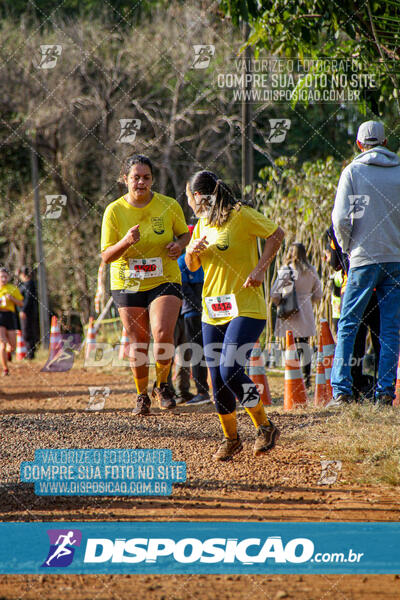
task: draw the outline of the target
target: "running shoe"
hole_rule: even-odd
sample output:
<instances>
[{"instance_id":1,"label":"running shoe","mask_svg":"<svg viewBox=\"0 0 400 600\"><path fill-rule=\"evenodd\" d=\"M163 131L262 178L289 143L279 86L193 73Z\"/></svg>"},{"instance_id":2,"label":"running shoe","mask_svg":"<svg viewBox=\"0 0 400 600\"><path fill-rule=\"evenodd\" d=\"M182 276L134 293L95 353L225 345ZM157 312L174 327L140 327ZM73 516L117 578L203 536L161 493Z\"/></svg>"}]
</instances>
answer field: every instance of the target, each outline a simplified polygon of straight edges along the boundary
<instances>
[{"instance_id":1,"label":"running shoe","mask_svg":"<svg viewBox=\"0 0 400 600\"><path fill-rule=\"evenodd\" d=\"M161 410L170 410L176 408L176 402L170 389L167 383L161 383L160 387L156 387L156 384L154 384L152 393L152 397L158 400Z\"/></svg>"},{"instance_id":2,"label":"running shoe","mask_svg":"<svg viewBox=\"0 0 400 600\"><path fill-rule=\"evenodd\" d=\"M258 456L274 448L278 439L280 435L279 429L270 421L268 425L260 425L257 430L257 436L254 444L253 451L255 456Z\"/></svg>"},{"instance_id":3,"label":"running shoe","mask_svg":"<svg viewBox=\"0 0 400 600\"><path fill-rule=\"evenodd\" d=\"M201 405L211 403L212 401L209 395L210 394L205 394L199 393L187 402L186 404L191 406L196 405Z\"/></svg>"},{"instance_id":4,"label":"running shoe","mask_svg":"<svg viewBox=\"0 0 400 600\"><path fill-rule=\"evenodd\" d=\"M242 443L240 439L239 434L237 439L224 438L217 451L213 456L214 460L219 461L225 461L230 460L233 456L241 451L243 447Z\"/></svg>"},{"instance_id":5,"label":"running shoe","mask_svg":"<svg viewBox=\"0 0 400 600\"><path fill-rule=\"evenodd\" d=\"M3 376L9 376L9 370L7 369L3 369Z\"/></svg>"},{"instance_id":6,"label":"running shoe","mask_svg":"<svg viewBox=\"0 0 400 600\"><path fill-rule=\"evenodd\" d=\"M139 394L137 397L137 402L136 407L132 410L132 414L135 415L149 415L150 413L150 409L151 401L148 395L146 394Z\"/></svg>"},{"instance_id":7,"label":"running shoe","mask_svg":"<svg viewBox=\"0 0 400 600\"><path fill-rule=\"evenodd\" d=\"M332 398L328 404L327 403L326 408L337 408L351 404L355 402L355 398L351 395L346 394L342 394L334 398Z\"/></svg>"}]
</instances>

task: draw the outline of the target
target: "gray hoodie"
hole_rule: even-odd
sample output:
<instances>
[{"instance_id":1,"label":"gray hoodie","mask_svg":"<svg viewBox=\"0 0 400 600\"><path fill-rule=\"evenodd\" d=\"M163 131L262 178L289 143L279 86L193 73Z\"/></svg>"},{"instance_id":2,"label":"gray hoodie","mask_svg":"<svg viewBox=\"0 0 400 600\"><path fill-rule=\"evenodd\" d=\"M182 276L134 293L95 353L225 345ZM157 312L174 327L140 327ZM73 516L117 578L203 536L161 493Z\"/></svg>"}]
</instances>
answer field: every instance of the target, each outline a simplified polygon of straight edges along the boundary
<instances>
[{"instance_id":1,"label":"gray hoodie","mask_svg":"<svg viewBox=\"0 0 400 600\"><path fill-rule=\"evenodd\" d=\"M390 262L400 262L400 158L382 145L359 154L343 171L339 181L332 216L332 221L337 239L343 251L350 255L350 267L358 267L371 264Z\"/></svg>"}]
</instances>

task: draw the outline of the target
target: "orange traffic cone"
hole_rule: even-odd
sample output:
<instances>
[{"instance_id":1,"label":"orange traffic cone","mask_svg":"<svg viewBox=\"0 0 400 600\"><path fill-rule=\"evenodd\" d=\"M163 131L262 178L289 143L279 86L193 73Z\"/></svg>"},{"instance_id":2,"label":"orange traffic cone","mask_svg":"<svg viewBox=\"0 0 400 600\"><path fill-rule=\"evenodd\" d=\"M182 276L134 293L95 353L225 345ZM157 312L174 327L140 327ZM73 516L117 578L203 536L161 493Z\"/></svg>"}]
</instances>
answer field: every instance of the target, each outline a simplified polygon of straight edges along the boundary
<instances>
[{"instance_id":1,"label":"orange traffic cone","mask_svg":"<svg viewBox=\"0 0 400 600\"><path fill-rule=\"evenodd\" d=\"M290 410L299 406L306 406L308 398L300 367L300 362L298 356L294 339L293 332L289 330L286 333L285 369L284 400L284 410Z\"/></svg>"},{"instance_id":2,"label":"orange traffic cone","mask_svg":"<svg viewBox=\"0 0 400 600\"><path fill-rule=\"evenodd\" d=\"M315 387L314 402L315 406L325 406L329 400L326 393L326 387L325 370L323 362L324 358L323 354L322 331L320 331L318 347L317 362L316 368Z\"/></svg>"},{"instance_id":3,"label":"orange traffic cone","mask_svg":"<svg viewBox=\"0 0 400 600\"><path fill-rule=\"evenodd\" d=\"M53 316L51 320L50 339L49 356L49 360L53 359L62 346L62 339L57 317Z\"/></svg>"},{"instance_id":4,"label":"orange traffic cone","mask_svg":"<svg viewBox=\"0 0 400 600\"><path fill-rule=\"evenodd\" d=\"M27 352L26 350L26 346L21 330L17 330L16 352L16 360L23 360L26 356Z\"/></svg>"},{"instance_id":5,"label":"orange traffic cone","mask_svg":"<svg viewBox=\"0 0 400 600\"><path fill-rule=\"evenodd\" d=\"M265 364L264 357L258 339L251 353L248 369L248 374L250 378L257 387L263 405L271 405L272 403L268 382L265 371Z\"/></svg>"},{"instance_id":6,"label":"orange traffic cone","mask_svg":"<svg viewBox=\"0 0 400 600\"><path fill-rule=\"evenodd\" d=\"M119 356L119 360L124 360L124 359L129 357L129 346L130 344L128 336L125 328L123 328L122 334L120 342Z\"/></svg>"},{"instance_id":7,"label":"orange traffic cone","mask_svg":"<svg viewBox=\"0 0 400 600\"><path fill-rule=\"evenodd\" d=\"M321 331L323 350L323 363L325 370L326 392L326 396L328 403L332 397L331 376L331 372L333 364L335 348L335 343L327 321L326 319L321 319Z\"/></svg>"},{"instance_id":8,"label":"orange traffic cone","mask_svg":"<svg viewBox=\"0 0 400 600\"><path fill-rule=\"evenodd\" d=\"M400 356L399 359L397 371L397 376L395 392L396 396L393 402L393 406L400 407Z\"/></svg>"},{"instance_id":9,"label":"orange traffic cone","mask_svg":"<svg viewBox=\"0 0 400 600\"><path fill-rule=\"evenodd\" d=\"M86 342L85 355L85 359L89 360L90 356L93 351L95 351L96 337L97 332L94 326L94 317L89 317L89 321L86 339L85 342Z\"/></svg>"}]
</instances>

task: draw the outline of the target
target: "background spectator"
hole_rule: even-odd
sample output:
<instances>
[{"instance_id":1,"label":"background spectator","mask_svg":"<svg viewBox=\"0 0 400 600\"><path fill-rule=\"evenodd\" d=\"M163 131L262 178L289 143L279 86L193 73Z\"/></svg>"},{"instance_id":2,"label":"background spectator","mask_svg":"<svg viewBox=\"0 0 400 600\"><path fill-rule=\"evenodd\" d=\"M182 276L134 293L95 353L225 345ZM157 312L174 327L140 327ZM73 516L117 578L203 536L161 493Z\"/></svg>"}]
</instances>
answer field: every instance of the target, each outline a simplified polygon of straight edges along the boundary
<instances>
[{"instance_id":1,"label":"background spectator","mask_svg":"<svg viewBox=\"0 0 400 600\"><path fill-rule=\"evenodd\" d=\"M286 268L280 270L271 290L271 297L274 303L278 305L282 295L282 287L283 271L287 273L288 266L293 270L299 311L286 319L277 318L275 328L275 335L282 338L288 330L292 330L301 359L302 369L307 389L311 386L311 354L309 344L309 338L316 335L316 330L312 303L322 300L322 290L320 281L316 270L308 261L305 248L303 244L296 242L290 245L284 264Z\"/></svg>"},{"instance_id":2,"label":"background spectator","mask_svg":"<svg viewBox=\"0 0 400 600\"><path fill-rule=\"evenodd\" d=\"M357 135L357 144L361 152L343 171L339 181L332 217L335 234L342 251L350 256L350 266L346 288L343 298L331 381L333 390L334 404L340 405L355 401L352 391L351 360L355 339L367 307L376 288L380 311L380 353L377 385L375 395L378 404L391 405L395 395L395 381L399 354L400 304L400 158L385 147L386 141L383 123L368 120L360 125Z\"/></svg>"},{"instance_id":3,"label":"background spectator","mask_svg":"<svg viewBox=\"0 0 400 600\"><path fill-rule=\"evenodd\" d=\"M375 289L364 312L355 340L352 355L351 378L352 376L352 390L355 400L359 400L363 396L369 398L374 397L377 373L377 368L379 363L380 345L379 339L380 327L380 321L379 306L376 291ZM336 271L335 276L337 283L341 282L339 290L340 297L339 312L339 319L342 300L345 291L348 278L349 263L349 259L348 255L342 252L334 234L333 226L331 226L327 233L330 240L329 247L329 263ZM366 340L369 328L374 354L375 373L373 377L363 373L363 360L366 350ZM338 319L335 331L338 332Z\"/></svg>"},{"instance_id":4,"label":"background spectator","mask_svg":"<svg viewBox=\"0 0 400 600\"><path fill-rule=\"evenodd\" d=\"M31 272L29 268L25 266L18 270L18 276L21 282L18 287L23 297L23 304L19 313L21 328L27 351L26 358L30 360L34 359L36 345L38 341L38 310L37 295L35 283L32 278Z\"/></svg>"},{"instance_id":5,"label":"background spectator","mask_svg":"<svg viewBox=\"0 0 400 600\"><path fill-rule=\"evenodd\" d=\"M202 312L202 292L204 280L204 273L202 267L193 272L189 271L185 262L185 253L183 253L177 261L181 270L182 280L183 302L181 312L183 316L184 320L185 333L187 341L199 347L203 348L203 341L201 320ZM197 352L193 354L192 373L195 383L197 391L197 395L188 402L188 404L203 404L211 402L207 377L208 373L203 354L201 358ZM190 234L192 233L194 226L189 225Z\"/></svg>"}]
</instances>

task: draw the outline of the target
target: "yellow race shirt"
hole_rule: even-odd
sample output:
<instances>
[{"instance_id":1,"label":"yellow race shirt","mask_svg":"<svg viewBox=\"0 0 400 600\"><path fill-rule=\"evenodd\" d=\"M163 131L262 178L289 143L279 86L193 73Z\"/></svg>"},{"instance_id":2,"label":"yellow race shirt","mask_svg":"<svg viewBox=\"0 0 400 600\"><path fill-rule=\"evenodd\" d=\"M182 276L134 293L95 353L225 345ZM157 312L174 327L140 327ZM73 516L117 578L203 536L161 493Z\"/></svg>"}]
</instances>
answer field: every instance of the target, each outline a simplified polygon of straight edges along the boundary
<instances>
[{"instance_id":1,"label":"yellow race shirt","mask_svg":"<svg viewBox=\"0 0 400 600\"><path fill-rule=\"evenodd\" d=\"M9 294L18 300L23 300L23 297L19 289L11 283L8 283L0 288L0 309L15 312L15 304L10 300L5 298L6 295Z\"/></svg>"},{"instance_id":2,"label":"yellow race shirt","mask_svg":"<svg viewBox=\"0 0 400 600\"><path fill-rule=\"evenodd\" d=\"M188 231L184 215L182 209L176 200L155 192L150 202L143 208L131 206L122 196L107 206L103 217L101 237L101 252L121 240L133 225L140 224L140 241L136 244L131 246L119 259L111 263L110 273L111 277L111 290L125 290L129 292L147 291L167 282L181 284L181 275L177 261L167 257L168 251L165 246L174 239L174 235L178 237Z\"/></svg>"},{"instance_id":3,"label":"yellow race shirt","mask_svg":"<svg viewBox=\"0 0 400 600\"><path fill-rule=\"evenodd\" d=\"M239 211L233 209L226 223L220 227L207 225L207 218L200 218L193 232L192 240L205 237L209 243L206 250L199 256L204 272L203 301L203 308L202 321L213 325L224 324L230 321L235 316L225 316L218 318L211 317L208 306L213 306L207 298L217 298L222 296L234 294L237 307L237 316L242 316L260 319L266 319L266 305L262 286L255 288L246 288L242 287L248 276L258 263L257 237L267 238L275 232L278 226L265 216L248 206L242 206Z\"/></svg>"}]
</instances>

